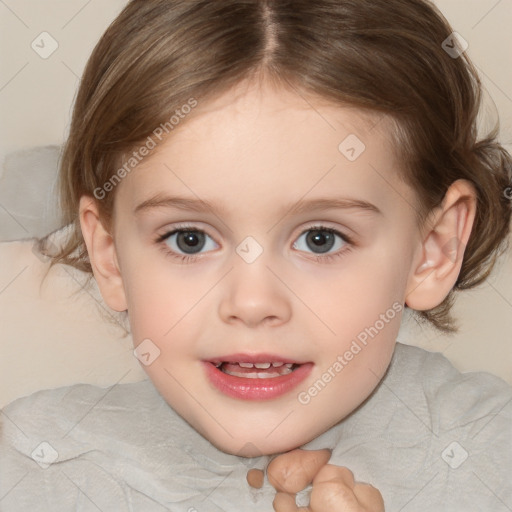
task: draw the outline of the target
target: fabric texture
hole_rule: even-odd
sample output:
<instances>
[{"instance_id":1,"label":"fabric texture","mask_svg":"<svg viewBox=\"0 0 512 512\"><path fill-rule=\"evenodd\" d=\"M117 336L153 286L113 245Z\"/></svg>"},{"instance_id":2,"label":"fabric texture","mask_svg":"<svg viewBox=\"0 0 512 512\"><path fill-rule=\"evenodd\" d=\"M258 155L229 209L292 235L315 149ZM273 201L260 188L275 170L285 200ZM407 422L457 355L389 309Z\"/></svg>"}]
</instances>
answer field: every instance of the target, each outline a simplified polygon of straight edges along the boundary
<instances>
[{"instance_id":1,"label":"fabric texture","mask_svg":"<svg viewBox=\"0 0 512 512\"><path fill-rule=\"evenodd\" d=\"M4 512L37 511L67 512L112 511L234 512L246 511L271 512L274 491L267 481L260 491L249 488L245 475L251 467L265 468L270 458L266 456L249 459L221 452L200 435L169 407L148 380L142 382L116 385L106 389L89 385L79 385L38 392L13 402L2 411L0 453L0 509ZM331 463L351 468L357 480L369 482L382 492L387 512L477 511L504 512L512 510L512 388L499 378L485 373L460 373L440 354L397 343L390 368L371 396L348 417L303 448L333 450ZM299 495L298 503L302 505L309 495L307 490Z\"/></svg>"}]
</instances>

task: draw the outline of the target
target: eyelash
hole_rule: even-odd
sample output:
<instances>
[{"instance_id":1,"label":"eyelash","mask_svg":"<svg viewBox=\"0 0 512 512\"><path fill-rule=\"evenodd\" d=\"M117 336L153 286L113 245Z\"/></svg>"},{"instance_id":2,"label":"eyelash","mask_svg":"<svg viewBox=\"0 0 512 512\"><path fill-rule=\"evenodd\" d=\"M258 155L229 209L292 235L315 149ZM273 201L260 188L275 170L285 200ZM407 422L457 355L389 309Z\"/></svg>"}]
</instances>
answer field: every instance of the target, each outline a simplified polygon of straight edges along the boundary
<instances>
[{"instance_id":1,"label":"eyelash","mask_svg":"<svg viewBox=\"0 0 512 512\"><path fill-rule=\"evenodd\" d=\"M205 231L194 226L182 225L157 237L155 243L161 247L164 252L164 254L174 259L178 259L181 263L185 264L192 263L199 259L200 253L196 255L179 254L171 250L165 242L168 238L174 234L182 232L196 232L203 233L209 236ZM310 259L323 263L332 261L343 256L351 250L354 246L352 239L346 235L332 228L320 225L315 225L309 227L301 232L299 237L310 231L322 231L337 235L346 243L346 247L332 254L321 255L319 254L315 257Z\"/></svg>"}]
</instances>

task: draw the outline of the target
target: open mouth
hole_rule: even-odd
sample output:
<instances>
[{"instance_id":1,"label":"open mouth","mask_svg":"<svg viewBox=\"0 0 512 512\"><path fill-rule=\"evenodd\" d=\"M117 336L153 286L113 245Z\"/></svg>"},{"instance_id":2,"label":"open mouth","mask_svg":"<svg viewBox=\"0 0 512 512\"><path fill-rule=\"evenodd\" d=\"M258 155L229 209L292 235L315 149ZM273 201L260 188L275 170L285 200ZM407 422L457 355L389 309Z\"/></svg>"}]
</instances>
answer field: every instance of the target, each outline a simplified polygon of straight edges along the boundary
<instances>
[{"instance_id":1,"label":"open mouth","mask_svg":"<svg viewBox=\"0 0 512 512\"><path fill-rule=\"evenodd\" d=\"M212 386L225 395L242 400L267 400L277 398L297 388L311 373L314 364L310 362L297 362L275 354L259 354L255 355L239 354L231 354L209 360L204 360L203 363L207 379Z\"/></svg>"},{"instance_id":2,"label":"open mouth","mask_svg":"<svg viewBox=\"0 0 512 512\"><path fill-rule=\"evenodd\" d=\"M295 363L273 362L252 363L248 362L211 362L214 366L224 373L231 376L252 379L263 379L274 378L290 374L297 369L300 365Z\"/></svg>"}]
</instances>

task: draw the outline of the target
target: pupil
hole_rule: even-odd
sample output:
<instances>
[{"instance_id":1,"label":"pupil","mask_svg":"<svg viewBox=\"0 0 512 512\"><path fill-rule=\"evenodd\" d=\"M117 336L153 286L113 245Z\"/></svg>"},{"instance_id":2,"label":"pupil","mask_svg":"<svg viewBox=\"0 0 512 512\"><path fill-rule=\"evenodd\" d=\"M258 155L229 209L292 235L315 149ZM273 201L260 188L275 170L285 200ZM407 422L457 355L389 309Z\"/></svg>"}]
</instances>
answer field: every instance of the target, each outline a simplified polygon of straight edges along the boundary
<instances>
[{"instance_id":1,"label":"pupil","mask_svg":"<svg viewBox=\"0 0 512 512\"><path fill-rule=\"evenodd\" d=\"M308 245L312 250L316 250L317 253L324 253L329 251L333 247L334 243L334 235L326 231L316 230L312 230L307 236L306 238ZM314 247L311 246L314 245Z\"/></svg>"},{"instance_id":2,"label":"pupil","mask_svg":"<svg viewBox=\"0 0 512 512\"><path fill-rule=\"evenodd\" d=\"M186 253L192 254L201 250L204 245L204 234L196 232L179 232L177 238L177 244L180 249L181 250Z\"/></svg>"}]
</instances>

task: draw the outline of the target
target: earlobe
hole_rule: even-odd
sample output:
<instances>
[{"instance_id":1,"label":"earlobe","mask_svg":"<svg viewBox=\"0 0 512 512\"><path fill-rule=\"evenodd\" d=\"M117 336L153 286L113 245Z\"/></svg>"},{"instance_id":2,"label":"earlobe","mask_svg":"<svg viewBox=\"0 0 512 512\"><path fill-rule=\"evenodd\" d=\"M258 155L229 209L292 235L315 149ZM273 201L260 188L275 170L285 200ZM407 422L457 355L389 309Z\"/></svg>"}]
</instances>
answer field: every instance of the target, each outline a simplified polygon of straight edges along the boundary
<instances>
[{"instance_id":1,"label":"earlobe","mask_svg":"<svg viewBox=\"0 0 512 512\"><path fill-rule=\"evenodd\" d=\"M110 233L106 230L101 222L96 202L92 197L86 196L82 196L80 200L79 214L82 233L84 238L94 275L103 298L106 304L112 309L116 311L125 311L127 308L126 299L113 238Z\"/></svg>"},{"instance_id":2,"label":"earlobe","mask_svg":"<svg viewBox=\"0 0 512 512\"><path fill-rule=\"evenodd\" d=\"M406 304L412 309L423 311L431 309L439 305L448 294L455 284L459 275L466 246L468 242L476 212L476 192L472 184L465 180L458 180L450 186L440 207L433 211L427 225L427 229L417 253L418 255L413 264L412 272L409 278L406 296Z\"/></svg>"}]
</instances>

